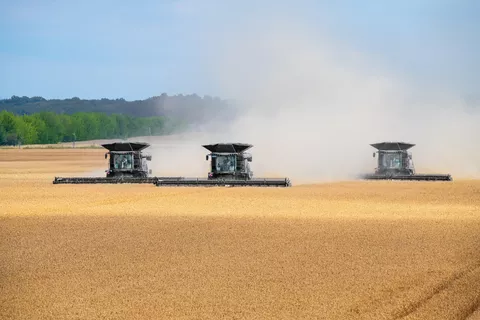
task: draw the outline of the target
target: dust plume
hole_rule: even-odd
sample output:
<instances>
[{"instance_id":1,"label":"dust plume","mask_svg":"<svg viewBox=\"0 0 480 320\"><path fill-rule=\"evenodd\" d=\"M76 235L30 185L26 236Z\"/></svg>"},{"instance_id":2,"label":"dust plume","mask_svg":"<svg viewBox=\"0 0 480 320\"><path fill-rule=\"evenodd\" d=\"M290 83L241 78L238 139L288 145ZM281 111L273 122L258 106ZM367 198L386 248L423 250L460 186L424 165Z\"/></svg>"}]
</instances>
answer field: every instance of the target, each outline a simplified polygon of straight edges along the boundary
<instances>
[{"instance_id":1,"label":"dust plume","mask_svg":"<svg viewBox=\"0 0 480 320\"><path fill-rule=\"evenodd\" d=\"M172 176L195 177L206 177L209 170L208 163L205 158L207 151L201 147L202 144L209 143L209 138L202 138L207 134L200 132L188 132L180 134L174 134L167 136L150 136L131 138L126 141L142 141L150 144L150 147L143 151L144 154L148 154L152 156L152 160L148 162L149 169L151 169L154 176Z\"/></svg>"},{"instance_id":2,"label":"dust plume","mask_svg":"<svg viewBox=\"0 0 480 320\"><path fill-rule=\"evenodd\" d=\"M454 92L424 92L425 87L412 87L392 70L381 67L344 44L338 43L327 36L317 34L291 19L271 21L258 23L252 29L234 35L230 41L226 40L224 48L216 59L220 62L218 76L226 93L242 98L247 113L238 120L226 136L231 139L247 141L254 144L254 166L257 174L270 174L290 176L294 180L309 182L344 179L349 179L360 172L371 172L376 164L371 155L374 149L368 144L383 141L405 141L417 144L411 151L418 171L448 173L458 177L480 177L480 118L479 109L468 109Z\"/></svg>"},{"instance_id":3,"label":"dust plume","mask_svg":"<svg viewBox=\"0 0 480 320\"><path fill-rule=\"evenodd\" d=\"M393 68L379 65L375 60L328 36L312 30L291 16L286 20L272 17L246 21L216 41L209 62L215 71L213 79L223 97L236 99L242 111L228 129L212 132L211 126L180 139L182 143L170 148L169 164L163 163L163 169L184 174L207 176L208 166L204 158L206 151L199 144L225 141L250 143L255 146L250 150L253 155L252 169L257 177L265 176L290 177L294 183L303 183L353 179L358 173L372 172L376 165L372 155L374 150L369 144L382 141L403 141L417 144L411 151L417 172L451 173L454 178L480 177L480 108L467 108L454 91L431 92L418 83L410 84L409 79L396 74Z\"/></svg>"}]
</instances>

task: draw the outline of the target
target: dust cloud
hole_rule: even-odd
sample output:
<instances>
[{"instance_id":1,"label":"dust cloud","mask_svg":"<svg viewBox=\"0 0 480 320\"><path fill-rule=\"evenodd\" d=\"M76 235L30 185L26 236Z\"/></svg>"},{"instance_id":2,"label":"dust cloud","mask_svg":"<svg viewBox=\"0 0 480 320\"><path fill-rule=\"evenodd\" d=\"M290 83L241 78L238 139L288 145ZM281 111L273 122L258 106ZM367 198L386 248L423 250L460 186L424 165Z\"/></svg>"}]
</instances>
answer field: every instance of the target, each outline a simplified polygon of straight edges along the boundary
<instances>
[{"instance_id":1,"label":"dust cloud","mask_svg":"<svg viewBox=\"0 0 480 320\"><path fill-rule=\"evenodd\" d=\"M205 177L209 167L201 144L221 142L243 142L255 145L250 151L253 156L252 168L256 177L289 177L294 184L353 179L359 173L373 172L376 164L372 154L375 150L368 144L384 141L403 141L417 144L411 149L417 173L451 173L454 178L480 178L480 109L468 106L453 92L427 90L417 83L411 85L407 79L348 46L313 30L290 17L284 20L271 18L260 22L247 21L220 39L211 51L214 52L208 62L215 71L212 77L223 97L235 99L241 107L241 113L228 128L215 131L215 124L170 139L160 138L152 145L153 167L157 174L174 174Z\"/></svg>"}]
</instances>

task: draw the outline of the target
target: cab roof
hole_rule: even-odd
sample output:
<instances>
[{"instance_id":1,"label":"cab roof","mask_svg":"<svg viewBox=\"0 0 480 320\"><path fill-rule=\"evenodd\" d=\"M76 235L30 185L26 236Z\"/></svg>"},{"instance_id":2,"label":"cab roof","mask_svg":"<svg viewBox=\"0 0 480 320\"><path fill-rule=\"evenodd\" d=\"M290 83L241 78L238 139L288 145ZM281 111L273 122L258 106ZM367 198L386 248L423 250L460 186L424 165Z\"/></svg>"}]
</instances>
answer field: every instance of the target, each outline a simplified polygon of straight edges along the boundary
<instances>
[{"instance_id":1,"label":"cab roof","mask_svg":"<svg viewBox=\"0 0 480 320\"><path fill-rule=\"evenodd\" d=\"M150 146L151 145L147 143L137 142L117 142L113 143L107 144L102 144L102 146L110 151L116 151L120 152L131 151L139 151L144 149Z\"/></svg>"},{"instance_id":2,"label":"cab roof","mask_svg":"<svg viewBox=\"0 0 480 320\"><path fill-rule=\"evenodd\" d=\"M216 143L218 144L201 145L208 150L213 153L239 153L243 152L252 147L254 146L250 144L240 143Z\"/></svg>"},{"instance_id":3,"label":"cab roof","mask_svg":"<svg viewBox=\"0 0 480 320\"><path fill-rule=\"evenodd\" d=\"M397 150L407 150L416 145L412 144L403 142L379 142L381 143L370 144L370 145L378 150L386 150L390 151Z\"/></svg>"}]
</instances>

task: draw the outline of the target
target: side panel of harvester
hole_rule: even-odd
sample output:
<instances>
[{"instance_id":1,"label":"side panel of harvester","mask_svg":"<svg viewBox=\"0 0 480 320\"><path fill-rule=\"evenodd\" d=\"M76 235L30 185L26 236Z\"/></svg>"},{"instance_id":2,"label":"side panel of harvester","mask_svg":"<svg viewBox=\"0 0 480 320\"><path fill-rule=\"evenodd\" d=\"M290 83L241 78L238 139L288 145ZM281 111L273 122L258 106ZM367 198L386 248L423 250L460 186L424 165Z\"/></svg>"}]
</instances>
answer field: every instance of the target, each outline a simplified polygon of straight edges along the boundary
<instances>
[{"instance_id":1,"label":"side panel of harvester","mask_svg":"<svg viewBox=\"0 0 480 320\"><path fill-rule=\"evenodd\" d=\"M451 174L416 174L414 168L412 155L407 150L416 145L413 144L402 142L383 142L381 143L371 144L371 146L379 150L372 155L378 154L377 168L375 169L375 173L362 175L360 179L373 180L403 180L426 181L451 181L452 179Z\"/></svg>"}]
</instances>

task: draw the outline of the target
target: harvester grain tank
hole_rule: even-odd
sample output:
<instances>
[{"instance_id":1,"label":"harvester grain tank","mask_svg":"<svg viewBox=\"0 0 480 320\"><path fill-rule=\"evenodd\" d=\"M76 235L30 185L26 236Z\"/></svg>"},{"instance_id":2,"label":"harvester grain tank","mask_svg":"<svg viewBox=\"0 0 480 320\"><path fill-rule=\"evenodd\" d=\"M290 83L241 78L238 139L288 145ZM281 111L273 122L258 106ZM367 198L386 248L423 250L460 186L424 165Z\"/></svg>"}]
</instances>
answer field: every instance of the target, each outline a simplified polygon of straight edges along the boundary
<instances>
[{"instance_id":1,"label":"harvester grain tank","mask_svg":"<svg viewBox=\"0 0 480 320\"><path fill-rule=\"evenodd\" d=\"M110 184L125 183L149 183L154 184L159 177L151 177L151 171L148 167L147 161L151 161L151 155L146 155L141 152L151 145L147 143L135 142L118 142L101 145L109 151L105 155L105 160L109 155L109 166L106 172L106 177L55 177L53 184L95 184L106 183ZM162 177L162 179L179 179L179 177Z\"/></svg>"},{"instance_id":2,"label":"harvester grain tank","mask_svg":"<svg viewBox=\"0 0 480 320\"><path fill-rule=\"evenodd\" d=\"M375 173L363 175L361 179L372 180L404 180L427 181L451 181L452 179L451 174L417 174L414 167L412 155L408 150L416 145L403 142L380 142L370 145L378 150L372 154L374 158L378 154L377 168L375 169Z\"/></svg>"},{"instance_id":3,"label":"harvester grain tank","mask_svg":"<svg viewBox=\"0 0 480 320\"><path fill-rule=\"evenodd\" d=\"M253 146L252 145L241 143L216 143L202 146L211 152L206 155L206 161L210 160L210 171L206 178L186 178L174 180L163 180L159 178L156 183L157 186L247 186L270 187L290 187L292 182L287 178L254 178L253 173L250 167L250 162L252 162L252 154L244 152Z\"/></svg>"}]
</instances>

